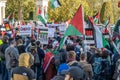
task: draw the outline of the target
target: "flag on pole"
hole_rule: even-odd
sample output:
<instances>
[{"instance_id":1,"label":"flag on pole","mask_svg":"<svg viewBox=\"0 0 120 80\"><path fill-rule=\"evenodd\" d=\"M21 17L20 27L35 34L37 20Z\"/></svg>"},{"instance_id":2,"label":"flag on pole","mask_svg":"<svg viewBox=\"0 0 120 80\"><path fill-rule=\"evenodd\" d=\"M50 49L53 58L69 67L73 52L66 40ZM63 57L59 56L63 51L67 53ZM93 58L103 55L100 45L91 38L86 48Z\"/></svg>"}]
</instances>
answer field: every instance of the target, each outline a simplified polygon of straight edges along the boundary
<instances>
[{"instance_id":1,"label":"flag on pole","mask_svg":"<svg viewBox=\"0 0 120 80\"><path fill-rule=\"evenodd\" d=\"M9 21L11 17L11 13L10 13L7 18L8 22Z\"/></svg>"},{"instance_id":2,"label":"flag on pole","mask_svg":"<svg viewBox=\"0 0 120 80\"><path fill-rule=\"evenodd\" d=\"M13 12L12 21L12 25L14 25L15 21L15 16Z\"/></svg>"},{"instance_id":3,"label":"flag on pole","mask_svg":"<svg viewBox=\"0 0 120 80\"><path fill-rule=\"evenodd\" d=\"M107 18L104 24L106 29L107 27L107 26L110 22L110 16L108 17Z\"/></svg>"},{"instance_id":4,"label":"flag on pole","mask_svg":"<svg viewBox=\"0 0 120 80\"><path fill-rule=\"evenodd\" d=\"M88 20L93 24L94 24L94 20L93 17L88 16Z\"/></svg>"},{"instance_id":5,"label":"flag on pole","mask_svg":"<svg viewBox=\"0 0 120 80\"><path fill-rule=\"evenodd\" d=\"M79 31L81 34L85 34L84 30L85 32L84 27L84 15L82 7L82 5L79 6L81 7L79 7L77 12L75 14L73 18L70 23L72 26L72 27L76 27L74 28Z\"/></svg>"},{"instance_id":6,"label":"flag on pole","mask_svg":"<svg viewBox=\"0 0 120 80\"><path fill-rule=\"evenodd\" d=\"M95 24L99 24L100 22L100 12L98 12L95 16L91 17L89 15L88 20L94 25Z\"/></svg>"},{"instance_id":7,"label":"flag on pole","mask_svg":"<svg viewBox=\"0 0 120 80\"><path fill-rule=\"evenodd\" d=\"M94 24L98 24L100 21L100 12L98 12L94 17Z\"/></svg>"},{"instance_id":8,"label":"flag on pole","mask_svg":"<svg viewBox=\"0 0 120 80\"><path fill-rule=\"evenodd\" d=\"M60 0L51 0L51 6L53 9L61 6L60 2L58 1Z\"/></svg>"},{"instance_id":9,"label":"flag on pole","mask_svg":"<svg viewBox=\"0 0 120 80\"><path fill-rule=\"evenodd\" d=\"M80 6L75 14L68 27L64 35L63 39L61 39L59 47L59 49L61 49L65 41L67 35L68 36L79 36L85 33L84 30L84 18L82 6L81 4Z\"/></svg>"},{"instance_id":10,"label":"flag on pole","mask_svg":"<svg viewBox=\"0 0 120 80\"><path fill-rule=\"evenodd\" d=\"M39 6L37 10L37 15L41 14L41 10Z\"/></svg>"},{"instance_id":11,"label":"flag on pole","mask_svg":"<svg viewBox=\"0 0 120 80\"><path fill-rule=\"evenodd\" d=\"M105 20L104 26L105 30L104 28L103 33L108 33L108 31L110 28L109 29L108 25L110 22L110 17L107 17L106 22Z\"/></svg>"},{"instance_id":12,"label":"flag on pole","mask_svg":"<svg viewBox=\"0 0 120 80\"><path fill-rule=\"evenodd\" d=\"M44 19L40 14L39 16L38 14L37 19L43 23L45 25L46 25L46 21Z\"/></svg>"},{"instance_id":13,"label":"flag on pole","mask_svg":"<svg viewBox=\"0 0 120 80\"><path fill-rule=\"evenodd\" d=\"M99 29L98 27L94 27L95 31L95 37L96 47L99 48L105 48L103 47L109 46L108 40L107 42L106 40L102 34L102 33Z\"/></svg>"}]
</instances>

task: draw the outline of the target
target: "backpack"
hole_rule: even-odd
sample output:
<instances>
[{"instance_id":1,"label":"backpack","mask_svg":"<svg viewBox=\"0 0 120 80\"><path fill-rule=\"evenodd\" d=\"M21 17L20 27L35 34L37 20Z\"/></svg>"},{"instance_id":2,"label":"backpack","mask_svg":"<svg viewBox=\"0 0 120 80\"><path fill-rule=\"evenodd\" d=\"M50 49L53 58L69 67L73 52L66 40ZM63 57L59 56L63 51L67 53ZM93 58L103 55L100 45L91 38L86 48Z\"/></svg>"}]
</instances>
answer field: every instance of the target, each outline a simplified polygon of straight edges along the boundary
<instances>
[{"instance_id":1,"label":"backpack","mask_svg":"<svg viewBox=\"0 0 120 80\"><path fill-rule=\"evenodd\" d=\"M101 74L102 70L102 58L100 57L97 58L95 57L93 65L93 70L94 74Z\"/></svg>"},{"instance_id":2,"label":"backpack","mask_svg":"<svg viewBox=\"0 0 120 80\"><path fill-rule=\"evenodd\" d=\"M111 74L111 67L110 63L108 59L103 59L99 57L100 58L95 58L95 60L93 66L93 71L94 73L100 75L98 74L109 75Z\"/></svg>"},{"instance_id":3,"label":"backpack","mask_svg":"<svg viewBox=\"0 0 120 80\"><path fill-rule=\"evenodd\" d=\"M13 68L18 66L18 60L12 57L10 53L9 52L10 60L10 66Z\"/></svg>"},{"instance_id":4,"label":"backpack","mask_svg":"<svg viewBox=\"0 0 120 80\"><path fill-rule=\"evenodd\" d=\"M113 74L113 79L118 80L120 79L120 59L118 59L118 61L116 63L114 75Z\"/></svg>"},{"instance_id":5,"label":"backpack","mask_svg":"<svg viewBox=\"0 0 120 80\"><path fill-rule=\"evenodd\" d=\"M3 52L3 45L4 44L0 45L0 58L5 59L5 54Z\"/></svg>"},{"instance_id":6,"label":"backpack","mask_svg":"<svg viewBox=\"0 0 120 80\"><path fill-rule=\"evenodd\" d=\"M110 63L108 59L102 59L102 74L106 75L110 75L111 73L111 67Z\"/></svg>"},{"instance_id":7,"label":"backpack","mask_svg":"<svg viewBox=\"0 0 120 80\"><path fill-rule=\"evenodd\" d=\"M59 52L58 54L56 54L54 55L55 61L55 65L58 67L60 64L60 56L61 56Z\"/></svg>"},{"instance_id":8,"label":"backpack","mask_svg":"<svg viewBox=\"0 0 120 80\"><path fill-rule=\"evenodd\" d=\"M8 46L8 44L3 44L1 45L0 46L0 59L1 57L4 61L5 59L5 50Z\"/></svg>"},{"instance_id":9,"label":"backpack","mask_svg":"<svg viewBox=\"0 0 120 80\"><path fill-rule=\"evenodd\" d=\"M80 49L81 48L75 47L74 50L76 54L76 60L79 61L80 61L80 52L81 54Z\"/></svg>"}]
</instances>

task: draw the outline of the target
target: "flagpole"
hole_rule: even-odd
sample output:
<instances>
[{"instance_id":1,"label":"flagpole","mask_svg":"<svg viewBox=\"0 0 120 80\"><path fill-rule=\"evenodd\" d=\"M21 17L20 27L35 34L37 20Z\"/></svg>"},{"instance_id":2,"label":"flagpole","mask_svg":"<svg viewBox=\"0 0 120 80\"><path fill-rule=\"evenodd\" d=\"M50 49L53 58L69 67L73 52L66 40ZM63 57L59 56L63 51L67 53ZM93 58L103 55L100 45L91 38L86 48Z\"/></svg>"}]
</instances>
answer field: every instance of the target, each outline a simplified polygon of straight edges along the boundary
<instances>
[{"instance_id":1,"label":"flagpole","mask_svg":"<svg viewBox=\"0 0 120 80\"><path fill-rule=\"evenodd\" d=\"M115 49L117 50L118 54L120 54L114 42L112 40L112 43ZM110 31L108 29L108 31L110 38L111 39L112 39L112 35Z\"/></svg>"},{"instance_id":2,"label":"flagpole","mask_svg":"<svg viewBox=\"0 0 120 80\"><path fill-rule=\"evenodd\" d=\"M82 15L83 19L82 17L83 21L83 50L86 51L85 47L86 45L86 37L85 32L85 28L84 15L84 9L82 5Z\"/></svg>"}]
</instances>

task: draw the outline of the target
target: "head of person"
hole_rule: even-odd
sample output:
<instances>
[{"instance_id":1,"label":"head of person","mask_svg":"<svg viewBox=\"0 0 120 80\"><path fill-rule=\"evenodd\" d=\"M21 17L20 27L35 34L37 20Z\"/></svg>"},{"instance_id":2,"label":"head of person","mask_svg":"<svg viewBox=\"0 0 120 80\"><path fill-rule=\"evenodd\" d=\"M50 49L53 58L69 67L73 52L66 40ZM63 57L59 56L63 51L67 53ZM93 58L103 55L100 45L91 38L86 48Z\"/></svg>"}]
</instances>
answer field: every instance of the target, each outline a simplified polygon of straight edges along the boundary
<instances>
[{"instance_id":1,"label":"head of person","mask_svg":"<svg viewBox=\"0 0 120 80\"><path fill-rule=\"evenodd\" d=\"M53 49L53 45L52 44L48 44L47 46L47 50L48 49L52 50Z\"/></svg>"},{"instance_id":2,"label":"head of person","mask_svg":"<svg viewBox=\"0 0 120 80\"><path fill-rule=\"evenodd\" d=\"M18 39L17 41L17 45L19 45L23 44L23 40L22 39Z\"/></svg>"},{"instance_id":3,"label":"head of person","mask_svg":"<svg viewBox=\"0 0 120 80\"><path fill-rule=\"evenodd\" d=\"M64 80L64 77L62 76L55 76L50 80Z\"/></svg>"},{"instance_id":4,"label":"head of person","mask_svg":"<svg viewBox=\"0 0 120 80\"><path fill-rule=\"evenodd\" d=\"M37 47L35 46L30 46L30 52L33 54L37 52Z\"/></svg>"},{"instance_id":5,"label":"head of person","mask_svg":"<svg viewBox=\"0 0 120 80\"><path fill-rule=\"evenodd\" d=\"M9 37L5 35L5 37L4 35L2 39L3 43L8 43L9 39Z\"/></svg>"},{"instance_id":6,"label":"head of person","mask_svg":"<svg viewBox=\"0 0 120 80\"><path fill-rule=\"evenodd\" d=\"M66 63L59 65L57 73L59 75L65 77L66 72L68 71L69 67Z\"/></svg>"},{"instance_id":7,"label":"head of person","mask_svg":"<svg viewBox=\"0 0 120 80\"><path fill-rule=\"evenodd\" d=\"M80 56L80 60L83 61L87 61L87 53L82 53Z\"/></svg>"},{"instance_id":8,"label":"head of person","mask_svg":"<svg viewBox=\"0 0 120 80\"><path fill-rule=\"evenodd\" d=\"M102 58L107 59L105 58L109 58L107 57L111 54L110 53L108 50L104 50L103 52L102 50Z\"/></svg>"},{"instance_id":9,"label":"head of person","mask_svg":"<svg viewBox=\"0 0 120 80\"><path fill-rule=\"evenodd\" d=\"M84 73L82 69L76 66L72 67L70 67L70 68L66 74L65 79L66 80L84 80Z\"/></svg>"},{"instance_id":10,"label":"head of person","mask_svg":"<svg viewBox=\"0 0 120 80\"><path fill-rule=\"evenodd\" d=\"M76 60L76 55L75 51L69 51L67 57L67 58L69 62L72 61Z\"/></svg>"},{"instance_id":11,"label":"head of person","mask_svg":"<svg viewBox=\"0 0 120 80\"><path fill-rule=\"evenodd\" d=\"M40 41L36 41L36 45L37 47L41 47L41 45Z\"/></svg>"},{"instance_id":12,"label":"head of person","mask_svg":"<svg viewBox=\"0 0 120 80\"><path fill-rule=\"evenodd\" d=\"M33 65L34 61L34 58L32 54L28 53L22 53L19 57L19 66L23 66L27 68L29 68Z\"/></svg>"},{"instance_id":13,"label":"head of person","mask_svg":"<svg viewBox=\"0 0 120 80\"><path fill-rule=\"evenodd\" d=\"M66 47L66 50L69 51L73 51L74 50L74 46L70 44L69 43Z\"/></svg>"},{"instance_id":14,"label":"head of person","mask_svg":"<svg viewBox=\"0 0 120 80\"><path fill-rule=\"evenodd\" d=\"M10 40L10 45L12 46L16 46L16 41L13 39Z\"/></svg>"}]
</instances>

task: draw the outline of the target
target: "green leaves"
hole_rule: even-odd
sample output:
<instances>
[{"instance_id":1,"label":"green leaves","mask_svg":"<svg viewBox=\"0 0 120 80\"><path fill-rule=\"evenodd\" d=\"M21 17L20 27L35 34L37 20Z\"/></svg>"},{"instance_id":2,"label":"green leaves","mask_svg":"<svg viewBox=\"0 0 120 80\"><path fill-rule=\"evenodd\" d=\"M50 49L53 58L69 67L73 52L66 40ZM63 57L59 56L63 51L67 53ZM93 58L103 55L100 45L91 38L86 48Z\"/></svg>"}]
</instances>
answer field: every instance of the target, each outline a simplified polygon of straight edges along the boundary
<instances>
[{"instance_id":1,"label":"green leaves","mask_svg":"<svg viewBox=\"0 0 120 80\"><path fill-rule=\"evenodd\" d=\"M20 11L18 7L21 7L22 11L23 18L26 20L30 19L29 18L29 13L31 12L35 12L36 8L35 10L36 6L34 0L7 0L6 6L6 10L5 13L6 11L6 16L7 16L11 13L15 13L15 18L18 19L18 12ZM19 6L19 2L20 4L22 6Z\"/></svg>"},{"instance_id":2,"label":"green leaves","mask_svg":"<svg viewBox=\"0 0 120 80\"><path fill-rule=\"evenodd\" d=\"M110 23L114 23L114 19L112 6L110 5L112 5L111 2L104 2L104 3L101 10L101 16L100 14L101 17L100 18L102 23L104 23L106 19L106 18L110 16Z\"/></svg>"},{"instance_id":3,"label":"green leaves","mask_svg":"<svg viewBox=\"0 0 120 80\"><path fill-rule=\"evenodd\" d=\"M61 5L61 6L55 9L52 9L50 5L51 5L51 2L49 2L48 11L49 18L48 21L51 22L64 22L73 17L73 16L77 10L80 5L82 4L85 10L84 9L85 14L83 15L88 15L90 10L88 4L85 0L59 0Z\"/></svg>"}]
</instances>

